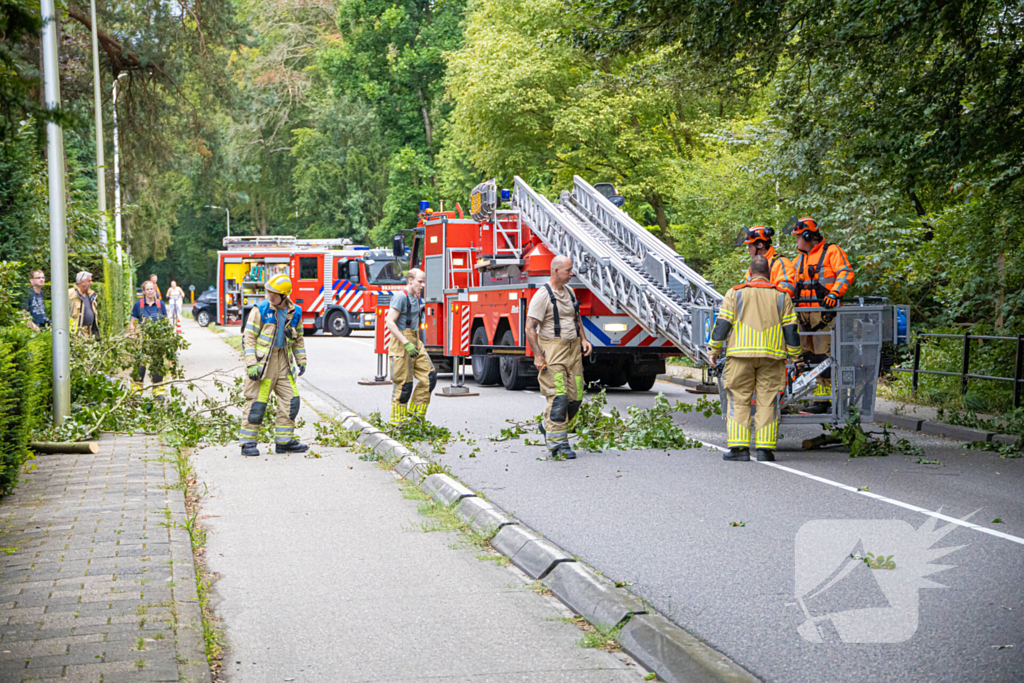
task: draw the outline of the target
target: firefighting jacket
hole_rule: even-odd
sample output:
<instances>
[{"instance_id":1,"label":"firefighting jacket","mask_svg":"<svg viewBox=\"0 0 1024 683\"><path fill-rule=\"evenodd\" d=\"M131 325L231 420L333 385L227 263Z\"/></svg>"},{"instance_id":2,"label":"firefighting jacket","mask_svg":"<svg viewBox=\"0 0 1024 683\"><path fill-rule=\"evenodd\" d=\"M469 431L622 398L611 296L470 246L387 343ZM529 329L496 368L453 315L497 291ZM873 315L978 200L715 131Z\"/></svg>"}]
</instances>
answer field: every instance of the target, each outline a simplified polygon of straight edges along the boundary
<instances>
[{"instance_id":1,"label":"firefighting jacket","mask_svg":"<svg viewBox=\"0 0 1024 683\"><path fill-rule=\"evenodd\" d=\"M854 281L855 275L845 251L837 245L821 241L807 254L801 252L795 264L797 298L813 298L820 303L831 292L838 300L842 298ZM798 306L816 306L818 303L802 302Z\"/></svg>"},{"instance_id":2,"label":"firefighting jacket","mask_svg":"<svg viewBox=\"0 0 1024 683\"><path fill-rule=\"evenodd\" d=\"M801 353L796 313L791 298L785 293L780 291L763 277L758 276L749 282L737 286L728 291L719 310L709 347L714 350L721 349L728 338L726 357L766 358L784 359L788 356L795 358Z\"/></svg>"},{"instance_id":3,"label":"firefighting jacket","mask_svg":"<svg viewBox=\"0 0 1024 683\"><path fill-rule=\"evenodd\" d=\"M763 256L768 260L771 271L771 284L776 287L779 291L784 292L792 297L796 295L796 275L795 268L792 261L785 257L777 255L772 245ZM745 282L750 282L752 279L748 268L745 278Z\"/></svg>"},{"instance_id":4,"label":"firefighting jacket","mask_svg":"<svg viewBox=\"0 0 1024 683\"><path fill-rule=\"evenodd\" d=\"M247 319L243 337L243 352L247 368L256 364L264 365L274 345L277 334L277 311L271 307L269 301L263 299L251 310ZM306 354L301 322L302 312L288 299L287 305L284 335L284 347L289 359L289 366L306 365Z\"/></svg>"}]
</instances>

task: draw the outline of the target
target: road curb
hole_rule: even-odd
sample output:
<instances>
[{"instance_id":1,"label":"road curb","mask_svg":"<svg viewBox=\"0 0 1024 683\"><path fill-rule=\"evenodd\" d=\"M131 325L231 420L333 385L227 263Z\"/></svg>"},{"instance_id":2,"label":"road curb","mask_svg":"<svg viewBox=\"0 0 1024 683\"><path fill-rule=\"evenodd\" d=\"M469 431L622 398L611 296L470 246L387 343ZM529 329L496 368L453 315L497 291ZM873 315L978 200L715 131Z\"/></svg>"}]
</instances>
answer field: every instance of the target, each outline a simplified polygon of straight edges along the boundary
<instances>
[{"instance_id":1,"label":"road curb","mask_svg":"<svg viewBox=\"0 0 1024 683\"><path fill-rule=\"evenodd\" d=\"M910 431L919 432L966 442L994 442L1013 445L1020 443L1021 439L1014 435L998 433L981 430L901 415L875 412L875 424L890 424L896 427Z\"/></svg>"},{"instance_id":2,"label":"road curb","mask_svg":"<svg viewBox=\"0 0 1024 683\"><path fill-rule=\"evenodd\" d=\"M426 475L428 461L419 457L348 409L307 384L342 421L342 427L358 432L357 441L381 455L403 454L394 466L396 473L419 486L427 495L454 507L454 513L480 533L493 533L489 544L530 577L538 580L572 611L601 628L622 625L619 642L623 650L666 682L758 683L758 679L735 663L662 616L651 611L637 598L587 567L563 550L446 474L440 473Z\"/></svg>"}]
</instances>

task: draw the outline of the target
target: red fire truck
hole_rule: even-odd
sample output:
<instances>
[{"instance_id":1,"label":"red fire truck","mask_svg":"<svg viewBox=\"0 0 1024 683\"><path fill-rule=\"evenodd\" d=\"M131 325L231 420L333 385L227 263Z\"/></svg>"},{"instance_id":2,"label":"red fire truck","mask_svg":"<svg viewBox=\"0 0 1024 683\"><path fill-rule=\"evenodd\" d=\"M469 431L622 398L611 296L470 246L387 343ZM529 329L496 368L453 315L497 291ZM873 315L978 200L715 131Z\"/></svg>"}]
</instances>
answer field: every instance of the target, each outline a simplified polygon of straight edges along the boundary
<instances>
[{"instance_id":1,"label":"red fire truck","mask_svg":"<svg viewBox=\"0 0 1024 683\"><path fill-rule=\"evenodd\" d=\"M466 217L458 205L456 212L431 212L423 201L411 248L410 265L425 270L425 345L439 372L452 372L454 356L471 356L474 377L480 385L502 384L509 390L522 390L536 381L537 373L525 336L526 313L531 298L549 279L553 251L530 229L518 210L481 210L479 193L486 183L474 190L471 203L473 217ZM648 333L627 314L613 311L576 279L569 283L577 294L585 333L595 349L584 361L586 381L600 381L604 386L617 387L628 384L632 390L647 391L654 385L657 375L665 372L665 357L679 355L679 351L668 339Z\"/></svg>"},{"instance_id":2,"label":"red fire truck","mask_svg":"<svg viewBox=\"0 0 1024 683\"><path fill-rule=\"evenodd\" d=\"M355 245L349 239L302 240L289 236L241 236L224 238L224 251L218 252L218 289L217 322L223 325L241 325L252 307L265 296L264 284L268 277L284 272L291 277L293 284L292 300L303 310L303 326L308 334L325 330L336 336L348 336L351 331L373 329L375 325L374 305L389 301L392 292L404 286L405 259L395 255L394 251Z\"/></svg>"}]
</instances>

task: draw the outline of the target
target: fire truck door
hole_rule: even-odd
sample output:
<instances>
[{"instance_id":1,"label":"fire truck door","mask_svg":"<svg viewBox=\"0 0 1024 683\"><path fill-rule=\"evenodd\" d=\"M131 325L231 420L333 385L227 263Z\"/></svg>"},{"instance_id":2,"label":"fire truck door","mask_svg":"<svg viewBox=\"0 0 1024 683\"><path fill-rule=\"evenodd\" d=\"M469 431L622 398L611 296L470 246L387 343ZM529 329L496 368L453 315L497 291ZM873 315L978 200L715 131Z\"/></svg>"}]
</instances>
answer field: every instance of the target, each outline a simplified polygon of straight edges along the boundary
<instances>
[{"instance_id":1,"label":"fire truck door","mask_svg":"<svg viewBox=\"0 0 1024 683\"><path fill-rule=\"evenodd\" d=\"M298 276L293 279L292 301L303 310L304 323L311 323L315 317L324 310L324 293L322 272L323 266L323 254L316 255L297 255L293 256L292 273Z\"/></svg>"}]
</instances>

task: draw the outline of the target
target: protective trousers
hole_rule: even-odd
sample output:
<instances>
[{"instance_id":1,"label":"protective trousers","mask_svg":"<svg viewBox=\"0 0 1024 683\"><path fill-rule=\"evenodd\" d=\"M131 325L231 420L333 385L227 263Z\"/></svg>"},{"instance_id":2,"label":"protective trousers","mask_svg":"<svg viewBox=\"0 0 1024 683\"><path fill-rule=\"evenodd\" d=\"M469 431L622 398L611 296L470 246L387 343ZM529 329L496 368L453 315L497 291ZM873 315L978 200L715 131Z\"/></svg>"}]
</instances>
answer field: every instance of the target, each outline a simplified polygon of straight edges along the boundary
<instances>
[{"instance_id":1,"label":"protective trousers","mask_svg":"<svg viewBox=\"0 0 1024 683\"><path fill-rule=\"evenodd\" d=\"M579 338L568 339L556 338L549 339L539 338L540 346L548 363L539 373L539 381L541 392L548 400L544 415L547 449L554 451L564 444L568 444L568 424L578 411L582 403L585 391L582 357L581 343Z\"/></svg>"},{"instance_id":2,"label":"protective trousers","mask_svg":"<svg viewBox=\"0 0 1024 683\"><path fill-rule=\"evenodd\" d=\"M816 363L822 362L829 356L831 347L831 335L811 335L801 334L801 349L809 360ZM819 332L830 332L834 324L834 320L824 324L822 322L822 312L808 312L806 313L798 313L799 327L804 332L813 330ZM831 371L827 370L817 377L814 393L814 400L827 401L831 398ZM819 325L819 329L815 330Z\"/></svg>"},{"instance_id":3,"label":"protective trousers","mask_svg":"<svg viewBox=\"0 0 1024 683\"><path fill-rule=\"evenodd\" d=\"M751 403L756 392L757 403L754 415L754 436L755 448L775 449L778 436L778 394L786 385L786 364L785 359L728 357L725 366L724 386L727 394L727 420L728 438L727 445L731 448L750 448Z\"/></svg>"},{"instance_id":4,"label":"protective trousers","mask_svg":"<svg viewBox=\"0 0 1024 683\"><path fill-rule=\"evenodd\" d=\"M239 436L240 443L255 442L267 408L271 393L277 396L277 411L275 423L275 443L282 444L290 442L294 437L295 419L300 409L300 399L295 378L291 371L286 347L275 347L270 350L262 377L258 380L246 379L244 386L244 395L249 401Z\"/></svg>"},{"instance_id":5,"label":"protective trousers","mask_svg":"<svg viewBox=\"0 0 1024 683\"><path fill-rule=\"evenodd\" d=\"M437 374L426 350L416 330L405 329L402 338L392 337L389 350L393 388L391 424L399 424L410 418L424 419L436 381ZM410 356L405 347L406 341L414 344L419 352L414 358Z\"/></svg>"}]
</instances>

